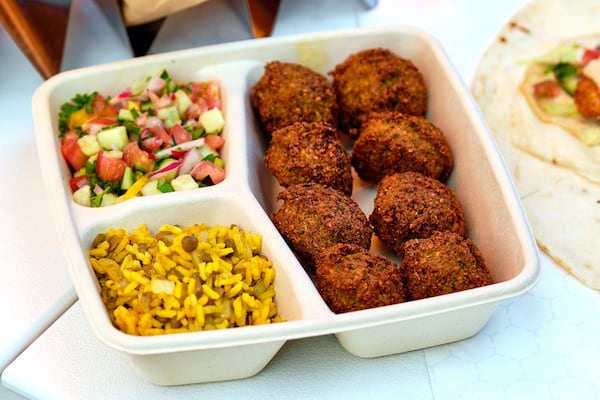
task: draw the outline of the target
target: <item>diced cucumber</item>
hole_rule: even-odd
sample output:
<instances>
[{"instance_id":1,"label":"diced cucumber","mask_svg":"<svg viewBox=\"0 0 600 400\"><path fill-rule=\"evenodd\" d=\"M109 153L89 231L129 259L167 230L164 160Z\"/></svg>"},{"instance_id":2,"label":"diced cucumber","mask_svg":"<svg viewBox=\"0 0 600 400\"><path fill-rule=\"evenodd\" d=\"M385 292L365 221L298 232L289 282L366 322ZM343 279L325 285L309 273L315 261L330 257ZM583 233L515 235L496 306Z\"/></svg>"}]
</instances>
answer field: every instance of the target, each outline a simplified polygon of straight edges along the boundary
<instances>
[{"instance_id":1,"label":"diced cucumber","mask_svg":"<svg viewBox=\"0 0 600 400\"><path fill-rule=\"evenodd\" d=\"M182 123L180 117L179 119L179 114L176 106L172 106L170 107L162 108L157 111L157 115L165 124L170 130L173 126L173 125Z\"/></svg>"},{"instance_id":2,"label":"diced cucumber","mask_svg":"<svg viewBox=\"0 0 600 400\"><path fill-rule=\"evenodd\" d=\"M134 118L132 113L129 109L123 108L119 109L118 118L120 120L134 121Z\"/></svg>"},{"instance_id":3,"label":"diced cucumber","mask_svg":"<svg viewBox=\"0 0 600 400\"><path fill-rule=\"evenodd\" d=\"M78 204L89 207L91 206L91 189L90 185L85 185L83 186L73 193L73 200Z\"/></svg>"},{"instance_id":4,"label":"diced cucumber","mask_svg":"<svg viewBox=\"0 0 600 400\"><path fill-rule=\"evenodd\" d=\"M112 150L104 151L103 156L104 157L119 158L123 158L123 153L121 150L116 149Z\"/></svg>"},{"instance_id":5,"label":"diced cucumber","mask_svg":"<svg viewBox=\"0 0 600 400\"><path fill-rule=\"evenodd\" d=\"M578 77L573 75L574 76L569 76L562 79L560 83L563 88L569 95L573 96L573 94L576 88L579 79Z\"/></svg>"},{"instance_id":6,"label":"diced cucumber","mask_svg":"<svg viewBox=\"0 0 600 400\"><path fill-rule=\"evenodd\" d=\"M200 115L199 120L205 130L207 134L215 134L220 132L224 128L225 122L222 112L218 108L214 108L205 112Z\"/></svg>"},{"instance_id":7,"label":"diced cucumber","mask_svg":"<svg viewBox=\"0 0 600 400\"><path fill-rule=\"evenodd\" d=\"M118 126L99 131L97 134L97 139L99 144L102 149L110 150L115 149L122 150L129 142L127 132L125 126Z\"/></svg>"},{"instance_id":8,"label":"diced cucumber","mask_svg":"<svg viewBox=\"0 0 600 400\"><path fill-rule=\"evenodd\" d=\"M178 115L182 118L184 117L186 112L188 108L192 103L191 99L190 98L185 91L184 91L180 89L174 93L175 97L175 102L178 113Z\"/></svg>"},{"instance_id":9,"label":"diced cucumber","mask_svg":"<svg viewBox=\"0 0 600 400\"><path fill-rule=\"evenodd\" d=\"M87 163L88 163L92 164L96 162L98 157L98 154L95 154L91 156L88 159Z\"/></svg>"},{"instance_id":10,"label":"diced cucumber","mask_svg":"<svg viewBox=\"0 0 600 400\"><path fill-rule=\"evenodd\" d=\"M79 138L77 142L83 153L87 155L87 156L91 156L98 153L100 149L100 146L95 135L86 135Z\"/></svg>"},{"instance_id":11,"label":"diced cucumber","mask_svg":"<svg viewBox=\"0 0 600 400\"><path fill-rule=\"evenodd\" d=\"M101 200L100 207L104 207L112 205L116 203L118 197L113 193L104 193Z\"/></svg>"},{"instance_id":12,"label":"diced cucumber","mask_svg":"<svg viewBox=\"0 0 600 400\"><path fill-rule=\"evenodd\" d=\"M145 79L140 79L133 83L131 87L132 94L137 96L138 95L142 94L145 90L147 86L147 80Z\"/></svg>"},{"instance_id":13,"label":"diced cucumber","mask_svg":"<svg viewBox=\"0 0 600 400\"><path fill-rule=\"evenodd\" d=\"M121 186L120 186L122 190L126 190L130 188L131 186L135 181L135 175L132 168L128 166L124 169L124 174L121 182Z\"/></svg>"},{"instance_id":14,"label":"diced cucumber","mask_svg":"<svg viewBox=\"0 0 600 400\"><path fill-rule=\"evenodd\" d=\"M211 147L206 144L201 145L203 146L198 147L198 151L202 159L206 159L209 156L218 156L218 152L217 154Z\"/></svg>"},{"instance_id":15,"label":"diced cucumber","mask_svg":"<svg viewBox=\"0 0 600 400\"><path fill-rule=\"evenodd\" d=\"M152 195L159 194L163 193L158 189L158 180L151 180L142 187L141 192L143 196L147 196Z\"/></svg>"},{"instance_id":16,"label":"diced cucumber","mask_svg":"<svg viewBox=\"0 0 600 400\"><path fill-rule=\"evenodd\" d=\"M195 189L199 187L198 183L194 179L190 174L184 174L174 178L171 182L172 187L176 191L181 191Z\"/></svg>"}]
</instances>

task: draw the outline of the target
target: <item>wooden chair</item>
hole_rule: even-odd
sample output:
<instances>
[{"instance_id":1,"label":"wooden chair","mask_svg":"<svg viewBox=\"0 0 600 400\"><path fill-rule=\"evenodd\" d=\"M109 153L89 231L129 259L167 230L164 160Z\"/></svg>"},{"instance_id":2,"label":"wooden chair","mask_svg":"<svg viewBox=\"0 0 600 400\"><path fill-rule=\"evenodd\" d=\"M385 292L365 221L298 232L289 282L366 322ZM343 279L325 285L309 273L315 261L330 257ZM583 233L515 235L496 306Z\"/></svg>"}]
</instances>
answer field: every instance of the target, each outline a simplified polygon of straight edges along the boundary
<instances>
[{"instance_id":1,"label":"wooden chair","mask_svg":"<svg viewBox=\"0 0 600 400\"><path fill-rule=\"evenodd\" d=\"M37 70L46 79L57 74L60 70L68 19L69 7L45 3L38 1L31 1L1 0L0 5L0 21L8 33Z\"/></svg>"}]
</instances>

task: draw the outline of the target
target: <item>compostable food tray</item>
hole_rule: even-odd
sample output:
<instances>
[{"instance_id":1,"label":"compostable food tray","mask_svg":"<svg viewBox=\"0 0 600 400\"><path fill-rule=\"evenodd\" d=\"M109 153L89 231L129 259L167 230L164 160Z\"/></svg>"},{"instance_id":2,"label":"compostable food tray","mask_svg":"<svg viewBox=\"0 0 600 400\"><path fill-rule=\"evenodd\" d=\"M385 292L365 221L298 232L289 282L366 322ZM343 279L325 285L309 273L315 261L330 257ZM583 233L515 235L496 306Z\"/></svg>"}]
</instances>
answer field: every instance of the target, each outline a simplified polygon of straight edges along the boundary
<instances>
[{"instance_id":1,"label":"compostable food tray","mask_svg":"<svg viewBox=\"0 0 600 400\"><path fill-rule=\"evenodd\" d=\"M59 243L88 322L99 339L107 345L129 356L136 372L159 386L237 379L252 376L263 369L287 340L333 333L348 353L364 358L390 355L464 339L477 333L489 319L500 301L523 293L535 284L539 275L539 261L536 246L516 192L496 146L471 96L437 41L425 32L402 26L366 28L236 42L149 56L60 73L42 84L33 96L33 110L37 144L47 195L57 224ZM468 233L485 256L495 283L485 287L389 306L336 315L329 310L306 273L271 222L269 216L278 206L275 197L280 188L262 161L268 142L249 104L250 87L261 77L265 62L276 60L300 63L325 74L352 53L372 47L387 48L414 63L424 75L429 93L428 119L444 131L454 154L455 166L448 184L461 200L464 209ZM98 284L88 261L87 253L96 234L113 227L131 230L145 223L152 231L164 224L190 225L196 223L236 225L263 235L263 254L273 261L277 274L275 282L277 304L285 323L221 330L143 337L124 334L112 325L99 295ZM223 182L211 187L133 199L106 208L89 208L78 205L71 200L68 169L60 154L57 116L61 105L77 94L95 91L114 95L138 79L155 74L163 67L176 79L187 80L215 79L221 88L226 122L223 153L227 176ZM353 196L367 215L371 212L375 189L355 177ZM374 242L373 252L389 255L386 250Z\"/></svg>"}]
</instances>

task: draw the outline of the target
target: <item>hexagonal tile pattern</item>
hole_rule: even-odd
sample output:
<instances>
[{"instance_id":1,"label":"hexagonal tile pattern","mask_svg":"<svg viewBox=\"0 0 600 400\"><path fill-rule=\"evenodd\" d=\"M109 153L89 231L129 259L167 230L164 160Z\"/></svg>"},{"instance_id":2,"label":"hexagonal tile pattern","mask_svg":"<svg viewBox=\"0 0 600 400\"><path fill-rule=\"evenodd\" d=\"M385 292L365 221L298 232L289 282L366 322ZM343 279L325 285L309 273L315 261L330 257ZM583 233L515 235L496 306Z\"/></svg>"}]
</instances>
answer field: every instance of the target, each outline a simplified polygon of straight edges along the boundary
<instances>
[{"instance_id":1,"label":"hexagonal tile pattern","mask_svg":"<svg viewBox=\"0 0 600 400\"><path fill-rule=\"evenodd\" d=\"M466 340L425 350L434 395L436 399L490 399L490 392L499 399L542 399L600 399L600 298L597 291L585 288L580 282L553 264L544 255L542 264L543 272L540 283L528 293L500 304L491 320L477 335Z\"/></svg>"}]
</instances>

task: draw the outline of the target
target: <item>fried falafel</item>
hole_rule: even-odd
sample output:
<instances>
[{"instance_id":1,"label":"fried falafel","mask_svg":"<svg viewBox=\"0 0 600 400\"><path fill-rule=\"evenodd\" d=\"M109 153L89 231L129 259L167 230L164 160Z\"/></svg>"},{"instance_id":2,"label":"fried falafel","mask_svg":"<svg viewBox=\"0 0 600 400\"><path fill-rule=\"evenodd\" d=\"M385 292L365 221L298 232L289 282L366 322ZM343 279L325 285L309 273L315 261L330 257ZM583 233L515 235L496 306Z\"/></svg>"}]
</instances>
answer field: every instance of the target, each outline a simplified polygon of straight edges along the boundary
<instances>
[{"instance_id":1,"label":"fried falafel","mask_svg":"<svg viewBox=\"0 0 600 400\"><path fill-rule=\"evenodd\" d=\"M413 115L425 115L427 110L428 94L424 78L422 74L412 61L401 57L387 49L379 48L372 48L352 54L328 73L333 76L333 86L338 99L340 128L354 139L358 136L360 126L370 112L377 111L390 111L394 110Z\"/></svg>"},{"instance_id":2,"label":"fried falafel","mask_svg":"<svg viewBox=\"0 0 600 400\"><path fill-rule=\"evenodd\" d=\"M360 246L348 244L338 244L327 249L318 260L316 267L316 286L321 295L332 311L336 313L341 313L382 306L400 303L406 301L406 295L403 280L403 274L396 264L384 257L370 254L368 250Z\"/></svg>"},{"instance_id":3,"label":"fried falafel","mask_svg":"<svg viewBox=\"0 0 600 400\"><path fill-rule=\"evenodd\" d=\"M314 267L324 250L338 243L353 244L369 250L371 242L372 229L366 216L355 201L343 193L335 189L314 183L307 183L290 186L280 193L277 198L283 202L280 208L271 215L271 220L294 252L309 274L314 273Z\"/></svg>"},{"instance_id":4,"label":"fried falafel","mask_svg":"<svg viewBox=\"0 0 600 400\"><path fill-rule=\"evenodd\" d=\"M366 181L378 181L387 175L398 172L415 171L444 182L446 181L453 167L453 155L444 133L435 125L422 116L414 116L394 111L395 112L374 113L361 125L359 137L354 144L351 159L351 163L360 178Z\"/></svg>"},{"instance_id":5,"label":"fried falafel","mask_svg":"<svg viewBox=\"0 0 600 400\"><path fill-rule=\"evenodd\" d=\"M327 124L320 122L297 122L291 125L274 131L264 159L265 165L276 178L281 186L286 187L296 184L312 182L337 189L350 196L352 192L353 179L349 155L339 139L337 131Z\"/></svg>"},{"instance_id":6,"label":"fried falafel","mask_svg":"<svg viewBox=\"0 0 600 400\"><path fill-rule=\"evenodd\" d=\"M368 216L375 233L380 240L401 258L404 252L404 243L411 239L428 237L435 231L449 231L454 232L462 236L466 235L465 219L461 203L454 193L444 183L416 172L404 172L386 176L377 185L373 212Z\"/></svg>"},{"instance_id":7,"label":"fried falafel","mask_svg":"<svg viewBox=\"0 0 600 400\"><path fill-rule=\"evenodd\" d=\"M579 113L585 118L591 118L600 119L600 89L594 80L586 76L582 76L582 78L578 81L573 94L573 98Z\"/></svg>"},{"instance_id":8,"label":"fried falafel","mask_svg":"<svg viewBox=\"0 0 600 400\"><path fill-rule=\"evenodd\" d=\"M406 241L402 266L406 277L406 288L409 299L413 300L445 294L488 285L494 283L486 264L484 257L473 241L456 233L437 231L427 238Z\"/></svg>"},{"instance_id":9,"label":"fried falafel","mask_svg":"<svg viewBox=\"0 0 600 400\"><path fill-rule=\"evenodd\" d=\"M335 92L331 83L327 77L305 66L299 64L277 61L271 61L264 66L264 73L257 83L251 88L250 101L265 129L269 134L278 129L299 121L312 122L324 122L337 127L337 119L338 107Z\"/></svg>"}]
</instances>

